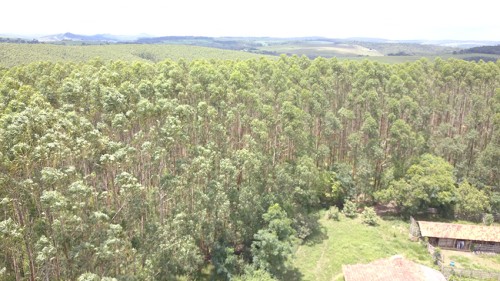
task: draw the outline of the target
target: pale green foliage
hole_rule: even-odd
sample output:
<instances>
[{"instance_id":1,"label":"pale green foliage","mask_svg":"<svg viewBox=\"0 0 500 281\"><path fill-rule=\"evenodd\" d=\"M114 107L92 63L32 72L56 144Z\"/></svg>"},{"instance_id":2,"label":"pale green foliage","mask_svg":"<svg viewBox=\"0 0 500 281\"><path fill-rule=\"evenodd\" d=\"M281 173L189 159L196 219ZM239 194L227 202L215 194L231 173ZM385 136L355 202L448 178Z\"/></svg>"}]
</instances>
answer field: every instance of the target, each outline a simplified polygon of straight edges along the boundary
<instances>
[{"instance_id":1,"label":"pale green foliage","mask_svg":"<svg viewBox=\"0 0 500 281\"><path fill-rule=\"evenodd\" d=\"M22 235L22 228L14 221L10 218L6 220L0 221L0 233L4 238L9 237L12 239L21 239Z\"/></svg>"},{"instance_id":2,"label":"pale green foliage","mask_svg":"<svg viewBox=\"0 0 500 281\"><path fill-rule=\"evenodd\" d=\"M55 258L56 250L45 236L41 236L39 240L36 245L37 253L36 259L37 263L41 265L45 263L45 262L49 262L54 256Z\"/></svg>"},{"instance_id":3,"label":"pale green foliage","mask_svg":"<svg viewBox=\"0 0 500 281\"><path fill-rule=\"evenodd\" d=\"M362 217L363 223L367 224L368 225L374 226L378 224L378 217L373 207L366 207L362 213L361 215Z\"/></svg>"},{"instance_id":4,"label":"pale green foliage","mask_svg":"<svg viewBox=\"0 0 500 281\"><path fill-rule=\"evenodd\" d=\"M483 218L483 223L488 226L492 224L493 224L494 220L494 216L491 214L485 214Z\"/></svg>"},{"instance_id":5,"label":"pale green foliage","mask_svg":"<svg viewBox=\"0 0 500 281\"><path fill-rule=\"evenodd\" d=\"M296 236L301 239L304 240L308 238L313 232L315 227L316 227L316 216L313 214L306 214L300 213L295 216L295 217L293 221L294 228L296 231Z\"/></svg>"},{"instance_id":6,"label":"pale green foliage","mask_svg":"<svg viewBox=\"0 0 500 281\"><path fill-rule=\"evenodd\" d=\"M495 91L493 99L490 103L492 106L492 112L494 112L493 123L494 125L491 140L484 149L479 153L475 167L474 177L484 184L498 187L500 180L500 86ZM498 211L500 211L500 205L499 203ZM481 117L485 118L484 113Z\"/></svg>"},{"instance_id":7,"label":"pale green foliage","mask_svg":"<svg viewBox=\"0 0 500 281\"><path fill-rule=\"evenodd\" d=\"M169 56L164 52L187 49L179 46L88 46L67 52L67 46L26 45L18 50L9 49L5 63L10 64L11 53L24 53L18 59L36 59L42 49L51 61L62 52L71 60L87 60L81 49L101 58L79 63L40 62L0 70L0 265L7 279L76 280L86 272L118 279L156 280L197 279L201 270L211 262L221 277L237 276L253 257L260 267L279 272L290 251L289 240L296 235L306 241L317 228L317 218L313 215L320 205L342 205L345 200L372 200L377 190L387 202L394 200L409 213L433 206L450 213L458 199L451 171L460 179L470 179L469 195L479 200L475 188L486 192L492 213L498 209L498 124L500 64L437 60L398 65L281 56L278 60L167 60L153 64L135 59L156 61ZM454 169L444 161L419 155L425 151L448 160ZM124 61L107 61L108 57L119 58ZM348 213L357 214L355 205Z\"/></svg>"},{"instance_id":8,"label":"pale green foliage","mask_svg":"<svg viewBox=\"0 0 500 281\"><path fill-rule=\"evenodd\" d=\"M346 196L346 192L345 188L342 184L342 183L338 178L337 180L337 176L335 172L332 172L331 179L331 193L327 193L327 196L331 197L334 203L335 202L342 202Z\"/></svg>"},{"instance_id":9,"label":"pale green foliage","mask_svg":"<svg viewBox=\"0 0 500 281\"><path fill-rule=\"evenodd\" d=\"M247 266L245 269L244 274L233 279L236 281L273 281L277 280L270 275L270 273L262 269L256 269L252 266Z\"/></svg>"},{"instance_id":10,"label":"pale green foliage","mask_svg":"<svg viewBox=\"0 0 500 281\"><path fill-rule=\"evenodd\" d=\"M179 274L192 275L199 269L203 261L199 248L196 246L195 241L192 235L189 231L190 223L189 219L186 215L181 213L176 216L173 221L164 226L159 229L158 240L154 242L155 252L155 267L161 275L161 280L168 280Z\"/></svg>"},{"instance_id":11,"label":"pale green foliage","mask_svg":"<svg viewBox=\"0 0 500 281\"><path fill-rule=\"evenodd\" d=\"M387 201L394 200L406 212L411 214L423 210L429 207L434 207L443 210L445 210L455 203L456 193L452 170L452 166L443 159L429 154L425 154L420 158L418 162L410 167L406 173L405 177L391 183L388 189L382 191L377 194L378 198Z\"/></svg>"},{"instance_id":12,"label":"pale green foliage","mask_svg":"<svg viewBox=\"0 0 500 281\"><path fill-rule=\"evenodd\" d=\"M61 210L65 208L67 204L67 202L65 198L62 194L57 191L43 191L42 195L40 198L41 202L47 207L53 208L53 209L57 210Z\"/></svg>"},{"instance_id":13,"label":"pale green foliage","mask_svg":"<svg viewBox=\"0 0 500 281\"><path fill-rule=\"evenodd\" d=\"M102 279L99 275L92 273L84 273L78 277L77 281L117 281L118 279L110 277L102 277Z\"/></svg>"},{"instance_id":14,"label":"pale green foliage","mask_svg":"<svg viewBox=\"0 0 500 281\"><path fill-rule=\"evenodd\" d=\"M331 206L327 213L327 215L328 219L339 220L340 220L340 217L341 213L338 207L336 206Z\"/></svg>"},{"instance_id":15,"label":"pale green foliage","mask_svg":"<svg viewBox=\"0 0 500 281\"><path fill-rule=\"evenodd\" d=\"M97 274L91 273L84 273L78 277L77 281L100 281L101 279Z\"/></svg>"},{"instance_id":16,"label":"pale green foliage","mask_svg":"<svg viewBox=\"0 0 500 281\"><path fill-rule=\"evenodd\" d=\"M254 236L254 241L252 245L253 262L256 268L262 269L267 271L274 275L283 272L292 253L292 244L294 232L293 228L291 226L291 220L287 216L286 212L277 204L273 204L262 217L266 223L266 227L258 231Z\"/></svg>"},{"instance_id":17,"label":"pale green foliage","mask_svg":"<svg viewBox=\"0 0 500 281\"><path fill-rule=\"evenodd\" d=\"M437 247L434 249L433 258L436 263L436 265L438 261L442 261L442 253L441 248Z\"/></svg>"},{"instance_id":18,"label":"pale green foliage","mask_svg":"<svg viewBox=\"0 0 500 281\"><path fill-rule=\"evenodd\" d=\"M342 211L345 216L349 218L353 218L357 217L358 213L357 212L357 205L355 202L351 201L345 201L344 204L343 209Z\"/></svg>"},{"instance_id":19,"label":"pale green foliage","mask_svg":"<svg viewBox=\"0 0 500 281\"><path fill-rule=\"evenodd\" d=\"M487 196L484 191L478 189L473 186L466 180L458 185L457 194L457 202L455 206L455 213L466 218L472 218L480 216L483 212L489 211L490 207L489 201Z\"/></svg>"},{"instance_id":20,"label":"pale green foliage","mask_svg":"<svg viewBox=\"0 0 500 281\"><path fill-rule=\"evenodd\" d=\"M348 165L342 164L335 164L333 171L324 174L326 178L327 182L326 184L330 185L328 190L324 193L327 200L331 201L332 204L341 205L346 199L352 198L356 196L356 188L355 188L351 173L351 169Z\"/></svg>"}]
</instances>

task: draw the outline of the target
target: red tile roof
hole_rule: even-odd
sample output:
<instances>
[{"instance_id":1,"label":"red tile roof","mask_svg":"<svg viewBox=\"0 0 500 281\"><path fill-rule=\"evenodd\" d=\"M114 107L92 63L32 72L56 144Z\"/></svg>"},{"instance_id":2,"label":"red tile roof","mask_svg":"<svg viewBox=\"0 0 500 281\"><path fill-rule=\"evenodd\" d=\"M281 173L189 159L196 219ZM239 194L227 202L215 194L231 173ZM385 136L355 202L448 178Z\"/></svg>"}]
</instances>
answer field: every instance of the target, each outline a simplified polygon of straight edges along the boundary
<instances>
[{"instance_id":1,"label":"red tile roof","mask_svg":"<svg viewBox=\"0 0 500 281\"><path fill-rule=\"evenodd\" d=\"M366 264L344 265L342 267L345 281L365 281L369 280L378 281L446 281L445 277L438 271L428 267L415 263L400 256L392 256L394 257L379 260Z\"/></svg>"},{"instance_id":2,"label":"red tile roof","mask_svg":"<svg viewBox=\"0 0 500 281\"><path fill-rule=\"evenodd\" d=\"M429 237L446 238L481 241L500 242L500 227L493 226L471 225L455 224L435 222L422 221L418 221L420 228L421 235L424 237Z\"/></svg>"}]
</instances>

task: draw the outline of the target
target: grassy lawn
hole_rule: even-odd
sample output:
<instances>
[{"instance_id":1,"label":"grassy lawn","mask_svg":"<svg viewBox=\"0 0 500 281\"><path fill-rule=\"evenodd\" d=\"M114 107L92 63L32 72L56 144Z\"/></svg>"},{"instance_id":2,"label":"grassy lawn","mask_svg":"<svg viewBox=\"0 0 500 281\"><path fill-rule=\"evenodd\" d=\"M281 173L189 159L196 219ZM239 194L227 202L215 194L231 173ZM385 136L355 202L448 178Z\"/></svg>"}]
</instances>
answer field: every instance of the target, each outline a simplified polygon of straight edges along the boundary
<instances>
[{"instance_id":1,"label":"grassy lawn","mask_svg":"<svg viewBox=\"0 0 500 281\"><path fill-rule=\"evenodd\" d=\"M441 250L444 257L444 263L448 266L452 260L455 264L455 267L459 268L474 269L493 271L500 272L500 255L486 254L476 254L469 252L464 252L448 250Z\"/></svg>"},{"instance_id":2,"label":"grassy lawn","mask_svg":"<svg viewBox=\"0 0 500 281\"><path fill-rule=\"evenodd\" d=\"M342 271L342 264L367 263L378 259L385 258L398 254L402 255L409 259L424 265L432 266L432 260L425 248L419 242L411 242L408 235L409 223L399 220L380 220L379 225L374 227L364 225L359 218L353 220L343 217L338 221L328 220L322 212L320 222L321 230L316 233L304 244L297 246L293 264L296 270L284 279L289 280L343 280Z\"/></svg>"}]
</instances>

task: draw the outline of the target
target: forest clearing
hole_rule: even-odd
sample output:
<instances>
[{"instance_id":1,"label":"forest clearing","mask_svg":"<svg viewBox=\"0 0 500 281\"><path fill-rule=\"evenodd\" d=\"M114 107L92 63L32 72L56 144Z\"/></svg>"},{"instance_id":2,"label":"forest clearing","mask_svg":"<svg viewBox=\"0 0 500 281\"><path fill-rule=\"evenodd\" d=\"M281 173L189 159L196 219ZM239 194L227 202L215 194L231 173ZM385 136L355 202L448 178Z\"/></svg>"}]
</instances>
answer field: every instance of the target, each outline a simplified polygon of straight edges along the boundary
<instances>
[{"instance_id":1,"label":"forest clearing","mask_svg":"<svg viewBox=\"0 0 500 281\"><path fill-rule=\"evenodd\" d=\"M424 245L409 240L408 235L409 224L398 219L380 220L377 226L364 225L360 216L354 219L347 218L343 215L339 221L327 219L323 211L319 221L322 229L320 233L316 233L311 237L311 241L299 246L294 255L293 264L303 275L300 279L295 279L291 276L283 279L290 280L342 280L342 265L364 263L370 262L379 259L399 255L424 265L433 266L432 258L427 252Z\"/></svg>"}]
</instances>

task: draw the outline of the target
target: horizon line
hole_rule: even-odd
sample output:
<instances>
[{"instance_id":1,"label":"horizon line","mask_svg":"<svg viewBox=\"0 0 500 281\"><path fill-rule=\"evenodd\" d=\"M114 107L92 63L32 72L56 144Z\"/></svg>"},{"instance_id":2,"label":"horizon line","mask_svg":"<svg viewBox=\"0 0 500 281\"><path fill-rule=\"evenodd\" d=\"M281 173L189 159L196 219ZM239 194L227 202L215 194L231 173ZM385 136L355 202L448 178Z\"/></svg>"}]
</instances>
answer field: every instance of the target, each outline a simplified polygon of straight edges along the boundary
<instances>
[{"instance_id":1,"label":"horizon line","mask_svg":"<svg viewBox=\"0 0 500 281\"><path fill-rule=\"evenodd\" d=\"M234 35L213 36L209 35L154 35L143 32L135 34L130 34L100 33L77 33L69 31L56 33L27 33L19 32L21 33L9 32L0 32L0 36L13 38L12 36L19 38L30 39L38 39L44 37L54 36L66 34L70 34L89 37L103 35L122 37L136 37L136 39L145 38L177 37L195 37L218 38L265 38L288 39L313 38L326 39L349 40L354 40L359 39L363 40L367 39L372 40L399 41L418 41L422 42L429 41L433 42L440 41L466 42L471 41L491 42L500 43L500 40L494 39L445 39L447 38L439 39L424 39L420 38L406 39L397 39L373 36L360 36L338 37L333 37L318 35L296 36L278 36L262 35L256 36Z\"/></svg>"}]
</instances>

